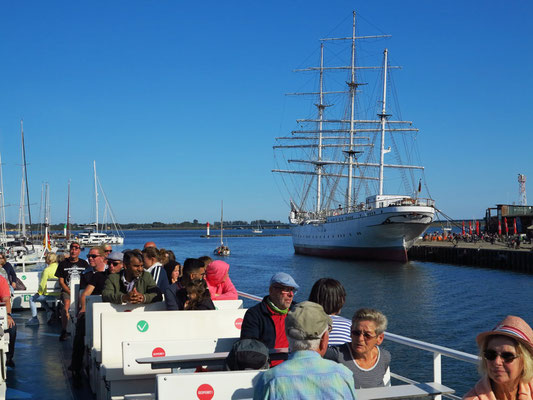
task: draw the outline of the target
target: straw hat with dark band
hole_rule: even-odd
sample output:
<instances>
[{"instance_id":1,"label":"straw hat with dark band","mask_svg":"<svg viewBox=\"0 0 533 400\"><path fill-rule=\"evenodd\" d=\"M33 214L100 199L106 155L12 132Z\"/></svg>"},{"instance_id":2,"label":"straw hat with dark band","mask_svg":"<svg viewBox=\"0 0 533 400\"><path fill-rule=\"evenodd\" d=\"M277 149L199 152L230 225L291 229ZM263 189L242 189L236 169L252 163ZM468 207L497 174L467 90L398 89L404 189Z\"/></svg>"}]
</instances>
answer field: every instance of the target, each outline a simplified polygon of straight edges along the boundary
<instances>
[{"instance_id":1,"label":"straw hat with dark band","mask_svg":"<svg viewBox=\"0 0 533 400\"><path fill-rule=\"evenodd\" d=\"M524 344L529 351L533 354L533 330L524 320L519 317L513 316L508 316L490 331L481 333L477 336L476 340L479 347L485 342L486 344L486 338L490 336L506 336Z\"/></svg>"}]
</instances>

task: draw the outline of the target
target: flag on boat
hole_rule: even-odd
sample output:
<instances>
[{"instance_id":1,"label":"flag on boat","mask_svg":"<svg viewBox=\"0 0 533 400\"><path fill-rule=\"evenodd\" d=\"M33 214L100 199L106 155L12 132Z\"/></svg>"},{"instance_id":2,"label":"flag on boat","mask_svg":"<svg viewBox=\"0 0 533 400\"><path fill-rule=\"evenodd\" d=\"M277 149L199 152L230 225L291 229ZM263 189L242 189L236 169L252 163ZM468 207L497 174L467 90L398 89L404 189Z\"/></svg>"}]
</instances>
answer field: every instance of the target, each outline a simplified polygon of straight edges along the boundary
<instances>
[{"instance_id":1,"label":"flag on boat","mask_svg":"<svg viewBox=\"0 0 533 400\"><path fill-rule=\"evenodd\" d=\"M500 235L502 234L502 230L501 221L502 220L498 219L498 234Z\"/></svg>"},{"instance_id":2,"label":"flag on boat","mask_svg":"<svg viewBox=\"0 0 533 400\"><path fill-rule=\"evenodd\" d=\"M479 221L476 220L476 234L479 235L480 233Z\"/></svg>"},{"instance_id":3,"label":"flag on boat","mask_svg":"<svg viewBox=\"0 0 533 400\"><path fill-rule=\"evenodd\" d=\"M515 236L517 233L517 227L516 216L513 220L513 224L514 232Z\"/></svg>"},{"instance_id":4,"label":"flag on boat","mask_svg":"<svg viewBox=\"0 0 533 400\"><path fill-rule=\"evenodd\" d=\"M462 225L462 234L464 237L465 233L465 223L463 220Z\"/></svg>"}]
</instances>

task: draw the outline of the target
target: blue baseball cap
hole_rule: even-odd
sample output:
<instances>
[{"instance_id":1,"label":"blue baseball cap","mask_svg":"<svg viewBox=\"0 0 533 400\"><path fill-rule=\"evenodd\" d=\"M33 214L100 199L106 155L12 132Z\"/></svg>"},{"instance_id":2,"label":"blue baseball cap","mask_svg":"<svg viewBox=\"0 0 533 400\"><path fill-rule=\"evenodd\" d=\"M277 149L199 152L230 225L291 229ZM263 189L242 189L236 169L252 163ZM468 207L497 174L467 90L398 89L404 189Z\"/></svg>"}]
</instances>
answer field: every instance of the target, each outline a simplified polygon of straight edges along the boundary
<instances>
[{"instance_id":1,"label":"blue baseball cap","mask_svg":"<svg viewBox=\"0 0 533 400\"><path fill-rule=\"evenodd\" d=\"M270 287L271 286L276 283L289 287L293 287L295 289L299 289L299 286L295 281L289 274L283 272L279 272L272 276L270 283Z\"/></svg>"}]
</instances>

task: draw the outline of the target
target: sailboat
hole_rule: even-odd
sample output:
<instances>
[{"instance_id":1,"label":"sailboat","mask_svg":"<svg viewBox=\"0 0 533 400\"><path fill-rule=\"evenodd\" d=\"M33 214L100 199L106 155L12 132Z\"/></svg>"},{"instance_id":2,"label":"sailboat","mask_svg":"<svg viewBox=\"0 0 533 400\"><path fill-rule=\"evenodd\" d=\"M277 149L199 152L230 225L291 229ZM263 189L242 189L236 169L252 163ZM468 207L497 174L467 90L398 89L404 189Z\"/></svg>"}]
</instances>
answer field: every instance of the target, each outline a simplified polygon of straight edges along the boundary
<instances>
[{"instance_id":1,"label":"sailboat","mask_svg":"<svg viewBox=\"0 0 533 400\"><path fill-rule=\"evenodd\" d=\"M214 250L214 254L216 255L223 256L229 256L230 254L230 250L228 246L223 242L223 201L221 201L221 214L220 235L220 245Z\"/></svg>"},{"instance_id":2,"label":"sailboat","mask_svg":"<svg viewBox=\"0 0 533 400\"><path fill-rule=\"evenodd\" d=\"M288 136L276 138L274 153L279 166L272 171L291 182L283 182L285 186L295 188L290 194L290 210L289 219L295 253L299 254L341 258L407 261L407 251L433 220L435 213L434 200L420 197L424 167L405 163L413 153L414 136L418 131L411 122L393 118L387 107L390 72L394 67L388 64L388 49L384 49L382 61L377 62L378 66L359 66L355 60L371 58L368 49L360 50L365 41L373 43L389 35L356 36L356 15L354 11L351 36L321 39L319 66L296 70L318 74L317 89L310 92L292 94L313 97L317 114L297 121L299 127ZM341 55L346 55L348 62L342 66L326 60L325 51L334 46L331 60L339 60ZM364 86L369 74L380 72L375 85ZM365 100L365 94L377 94L373 99ZM404 192L396 192L401 184ZM394 162L386 161L386 156L392 158ZM347 47L343 53L339 46ZM396 135L402 135L400 140L395 139ZM335 87L341 81L342 87Z\"/></svg>"},{"instance_id":3,"label":"sailboat","mask_svg":"<svg viewBox=\"0 0 533 400\"><path fill-rule=\"evenodd\" d=\"M261 234L263 231L261 226L259 222L258 222L256 227L252 229L252 233L257 234Z\"/></svg>"},{"instance_id":4,"label":"sailboat","mask_svg":"<svg viewBox=\"0 0 533 400\"><path fill-rule=\"evenodd\" d=\"M32 265L43 262L48 251L56 251L57 247L52 247L49 241L43 242L43 244L35 244L31 242L32 233L31 228L32 224L28 185L27 170L23 124L23 120L20 121L21 137L22 161L21 193L20 198L18 232L16 237L8 239L2 244L7 257L7 261L14 266L22 265L24 272L26 266ZM26 217L28 215L30 231L30 236L27 235L26 224ZM48 235L48 221L45 221L45 235Z\"/></svg>"},{"instance_id":5,"label":"sailboat","mask_svg":"<svg viewBox=\"0 0 533 400\"><path fill-rule=\"evenodd\" d=\"M115 219L106 196L96 174L96 165L94 160L93 162L94 180L95 202L95 222L86 226L84 231L78 234L76 239L81 246L96 246L104 244L111 244L120 245L124 243L124 236L119 225ZM104 198L106 207L105 211L111 217L113 229L116 233L108 233L100 231L99 216L99 193L98 189L99 188ZM102 229L105 225L105 220L102 224Z\"/></svg>"}]
</instances>

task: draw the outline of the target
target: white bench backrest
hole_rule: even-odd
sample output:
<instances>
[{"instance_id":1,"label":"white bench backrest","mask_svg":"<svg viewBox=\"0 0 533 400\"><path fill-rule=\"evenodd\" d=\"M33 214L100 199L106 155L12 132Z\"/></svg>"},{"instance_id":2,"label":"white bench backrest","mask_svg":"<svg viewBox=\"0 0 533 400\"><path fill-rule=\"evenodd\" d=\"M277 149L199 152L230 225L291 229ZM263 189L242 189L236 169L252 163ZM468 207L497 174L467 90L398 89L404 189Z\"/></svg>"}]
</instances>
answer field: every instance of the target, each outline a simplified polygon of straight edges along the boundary
<instances>
[{"instance_id":1,"label":"white bench backrest","mask_svg":"<svg viewBox=\"0 0 533 400\"><path fill-rule=\"evenodd\" d=\"M93 346L93 305L96 303L101 303L102 301L101 295L92 295L86 297L85 331L85 343L87 347L92 348Z\"/></svg>"},{"instance_id":2,"label":"white bench backrest","mask_svg":"<svg viewBox=\"0 0 533 400\"><path fill-rule=\"evenodd\" d=\"M121 350L123 341L140 341L204 339L239 337L243 318L246 310L241 308L236 310L171 311L155 311L147 313L101 313L101 363L108 369L116 368L123 369Z\"/></svg>"},{"instance_id":3,"label":"white bench backrest","mask_svg":"<svg viewBox=\"0 0 533 400\"><path fill-rule=\"evenodd\" d=\"M130 314L130 312L159 311L166 310L165 302L158 302L147 304L134 305L132 304L115 304L102 302L93 304L92 311L92 346L91 348L96 356L96 361L101 363L101 317L102 313L113 313L117 315L124 314ZM116 347L120 350L120 342Z\"/></svg>"},{"instance_id":4,"label":"white bench backrest","mask_svg":"<svg viewBox=\"0 0 533 400\"><path fill-rule=\"evenodd\" d=\"M136 362L137 358L172 356L194 354L204 354L218 352L229 352L239 337L234 337L230 338L221 338L161 341L162 340L150 341L122 342L123 356L123 369L124 375L151 375L167 373L171 373L171 369L152 369L150 364L140 364Z\"/></svg>"},{"instance_id":5,"label":"white bench backrest","mask_svg":"<svg viewBox=\"0 0 533 400\"><path fill-rule=\"evenodd\" d=\"M216 372L198 373L163 374L157 376L157 389L156 391L158 400L174 400L178 394L180 399L191 399L195 400L202 399L249 399L253 398L253 387L262 372L257 370Z\"/></svg>"},{"instance_id":6,"label":"white bench backrest","mask_svg":"<svg viewBox=\"0 0 533 400\"><path fill-rule=\"evenodd\" d=\"M242 298L237 300L217 300L213 301L214 304L217 310L226 309L236 309L243 308L243 302Z\"/></svg>"},{"instance_id":7,"label":"white bench backrest","mask_svg":"<svg viewBox=\"0 0 533 400\"><path fill-rule=\"evenodd\" d=\"M22 273L18 272L17 275L19 277L26 287L27 291L31 291L33 293L37 293L42 273L42 271L27 271L29 272ZM18 291L15 291L14 295L16 295Z\"/></svg>"},{"instance_id":8,"label":"white bench backrest","mask_svg":"<svg viewBox=\"0 0 533 400\"><path fill-rule=\"evenodd\" d=\"M47 280L46 285L46 289L48 294L53 293L57 293L61 292L61 287L59 283L59 281L57 278L53 280Z\"/></svg>"}]
</instances>

